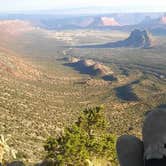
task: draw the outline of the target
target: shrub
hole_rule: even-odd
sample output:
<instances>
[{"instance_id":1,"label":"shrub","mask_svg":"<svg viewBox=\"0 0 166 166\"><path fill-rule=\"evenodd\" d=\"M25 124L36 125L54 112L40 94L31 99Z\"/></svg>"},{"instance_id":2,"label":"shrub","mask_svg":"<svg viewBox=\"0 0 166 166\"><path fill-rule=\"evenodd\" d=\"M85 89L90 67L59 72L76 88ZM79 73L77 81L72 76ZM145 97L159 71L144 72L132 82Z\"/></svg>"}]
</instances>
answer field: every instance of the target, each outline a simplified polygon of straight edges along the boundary
<instances>
[{"instance_id":1,"label":"shrub","mask_svg":"<svg viewBox=\"0 0 166 166\"><path fill-rule=\"evenodd\" d=\"M46 158L49 159L53 159L57 166L58 165L79 166L83 166L88 165L88 161L92 161L93 158L104 158L113 163L117 162L116 161L116 157L115 148L116 137L108 132L108 128L109 126L104 115L102 107L97 107L93 108L88 108L84 110L78 119L74 124L69 127L65 129L64 134L56 138L51 138L53 137L48 138L44 147L47 152L47 154Z\"/></svg>"}]
</instances>

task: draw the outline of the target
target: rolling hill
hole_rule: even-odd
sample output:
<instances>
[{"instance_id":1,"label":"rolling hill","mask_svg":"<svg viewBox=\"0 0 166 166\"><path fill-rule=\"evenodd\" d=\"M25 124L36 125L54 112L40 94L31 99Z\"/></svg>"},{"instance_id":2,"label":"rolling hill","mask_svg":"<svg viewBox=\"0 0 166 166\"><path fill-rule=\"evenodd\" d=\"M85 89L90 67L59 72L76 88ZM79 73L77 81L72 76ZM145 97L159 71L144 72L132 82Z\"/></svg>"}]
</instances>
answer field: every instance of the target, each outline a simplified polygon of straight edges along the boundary
<instances>
[{"instance_id":1,"label":"rolling hill","mask_svg":"<svg viewBox=\"0 0 166 166\"><path fill-rule=\"evenodd\" d=\"M15 53L7 49L0 47L0 73L1 77L3 77L7 76L13 78L22 79L31 80L35 80L40 79L41 74L39 70L30 63L26 63L27 60L24 59L20 57Z\"/></svg>"},{"instance_id":2,"label":"rolling hill","mask_svg":"<svg viewBox=\"0 0 166 166\"><path fill-rule=\"evenodd\" d=\"M74 69L79 71L80 73L85 74L89 74L89 75L98 77L102 78L107 81L111 81L118 80L112 75L114 75L113 71L108 67L103 64L90 59L81 60L81 59L73 57L69 58L68 64L67 62L65 65L75 68Z\"/></svg>"}]
</instances>

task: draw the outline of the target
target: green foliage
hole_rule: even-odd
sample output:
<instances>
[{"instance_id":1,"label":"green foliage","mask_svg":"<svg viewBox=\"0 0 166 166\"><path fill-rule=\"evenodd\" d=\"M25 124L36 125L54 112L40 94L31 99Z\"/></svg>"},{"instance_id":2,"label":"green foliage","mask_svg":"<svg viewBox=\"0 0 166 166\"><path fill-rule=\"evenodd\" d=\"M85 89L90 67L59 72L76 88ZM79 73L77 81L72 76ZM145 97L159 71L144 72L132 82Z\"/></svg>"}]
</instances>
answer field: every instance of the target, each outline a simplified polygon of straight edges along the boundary
<instances>
[{"instance_id":1,"label":"green foliage","mask_svg":"<svg viewBox=\"0 0 166 166\"><path fill-rule=\"evenodd\" d=\"M115 147L116 137L108 132L108 124L105 119L102 107L94 107L96 108L91 108L85 109L81 115L75 123L70 127L66 128L62 136L61 136L57 138L49 138L46 143L44 147L47 152L47 156L45 156L49 159L53 159L55 161L56 165L66 165L75 166L88 165L87 160L91 162L93 158L105 158L105 159L114 163L116 162L116 158Z\"/></svg>"}]
</instances>

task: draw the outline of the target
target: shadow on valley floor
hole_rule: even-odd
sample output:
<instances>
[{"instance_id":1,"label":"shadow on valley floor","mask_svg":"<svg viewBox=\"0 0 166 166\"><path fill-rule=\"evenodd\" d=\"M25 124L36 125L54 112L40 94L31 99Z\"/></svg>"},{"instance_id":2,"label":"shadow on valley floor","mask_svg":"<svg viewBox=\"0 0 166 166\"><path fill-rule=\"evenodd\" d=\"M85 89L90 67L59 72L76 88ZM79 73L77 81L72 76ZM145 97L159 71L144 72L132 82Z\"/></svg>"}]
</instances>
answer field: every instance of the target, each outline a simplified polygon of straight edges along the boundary
<instances>
[{"instance_id":1,"label":"shadow on valley floor","mask_svg":"<svg viewBox=\"0 0 166 166\"><path fill-rule=\"evenodd\" d=\"M134 84L140 83L139 82L139 80L135 80L137 81L133 81L132 83L119 87L115 89L116 93L116 94L118 97L119 98L126 101L139 101L139 100L138 96L134 93L131 86Z\"/></svg>"},{"instance_id":2,"label":"shadow on valley floor","mask_svg":"<svg viewBox=\"0 0 166 166\"><path fill-rule=\"evenodd\" d=\"M71 67L75 70L80 72L80 74L88 74L92 76L95 76L96 74L92 68L88 67L85 67L81 62L76 64L74 63L64 63L63 65L70 67Z\"/></svg>"},{"instance_id":3,"label":"shadow on valley floor","mask_svg":"<svg viewBox=\"0 0 166 166\"><path fill-rule=\"evenodd\" d=\"M130 33L130 36L126 39L118 41L106 43L105 44L91 45L75 46L78 48L119 48L124 47L129 48L127 47L132 48L151 48L153 47L153 43L151 37L147 31L145 30L141 31L143 30L136 29L134 30Z\"/></svg>"},{"instance_id":4,"label":"shadow on valley floor","mask_svg":"<svg viewBox=\"0 0 166 166\"><path fill-rule=\"evenodd\" d=\"M70 67L72 67L74 70L79 71L80 74L87 74L94 77L96 76L100 76L101 79L105 80L106 81L116 81L117 79L117 78L110 74L109 75L105 75L101 76L100 75L101 73L101 71L99 69L95 70L94 70L93 66L85 66L81 61L77 63L66 63L63 65Z\"/></svg>"},{"instance_id":5,"label":"shadow on valley floor","mask_svg":"<svg viewBox=\"0 0 166 166\"><path fill-rule=\"evenodd\" d=\"M106 81L117 81L117 78L112 75L105 75L107 76L103 76L102 79Z\"/></svg>"}]
</instances>

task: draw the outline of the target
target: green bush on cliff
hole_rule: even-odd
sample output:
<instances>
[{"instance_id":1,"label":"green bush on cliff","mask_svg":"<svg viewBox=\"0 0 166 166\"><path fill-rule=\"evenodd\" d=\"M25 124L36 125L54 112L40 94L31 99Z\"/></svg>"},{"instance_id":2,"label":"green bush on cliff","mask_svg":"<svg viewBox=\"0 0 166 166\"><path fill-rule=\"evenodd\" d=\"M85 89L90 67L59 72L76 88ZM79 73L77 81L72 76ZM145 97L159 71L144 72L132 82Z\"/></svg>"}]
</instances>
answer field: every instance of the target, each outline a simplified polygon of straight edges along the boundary
<instances>
[{"instance_id":1,"label":"green bush on cliff","mask_svg":"<svg viewBox=\"0 0 166 166\"><path fill-rule=\"evenodd\" d=\"M117 162L116 161L116 157L115 148L116 137L108 132L108 127L109 127L104 115L102 107L97 107L93 108L89 108L84 110L81 115L75 123L69 127L65 129L64 133L59 137L57 138L49 138L46 143L44 147L47 152L47 154L46 158L51 159L55 162L56 166L57 165L83 166L86 165L94 159L92 158L104 158L113 163Z\"/></svg>"}]
</instances>

